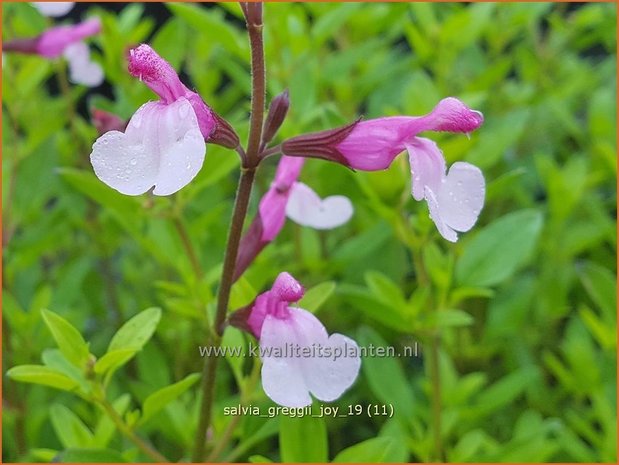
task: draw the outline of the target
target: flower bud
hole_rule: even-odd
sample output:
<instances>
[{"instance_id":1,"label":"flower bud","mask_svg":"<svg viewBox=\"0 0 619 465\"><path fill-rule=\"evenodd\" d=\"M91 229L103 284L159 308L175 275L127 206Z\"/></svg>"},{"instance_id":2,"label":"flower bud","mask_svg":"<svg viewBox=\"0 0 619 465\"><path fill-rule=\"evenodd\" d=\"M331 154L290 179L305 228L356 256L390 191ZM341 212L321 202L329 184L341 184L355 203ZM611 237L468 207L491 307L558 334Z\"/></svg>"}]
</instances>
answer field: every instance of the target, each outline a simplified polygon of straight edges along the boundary
<instances>
[{"instance_id":1,"label":"flower bud","mask_svg":"<svg viewBox=\"0 0 619 465\"><path fill-rule=\"evenodd\" d=\"M338 148L338 144L345 140L359 122L359 120L342 127L298 136L288 139L282 143L282 153L289 156L302 157L319 158L339 163L346 166L350 166L349 162Z\"/></svg>"},{"instance_id":2,"label":"flower bud","mask_svg":"<svg viewBox=\"0 0 619 465\"><path fill-rule=\"evenodd\" d=\"M264 125L262 138L265 145L271 141L281 126L288 112L290 102L288 89L286 90L275 97L271 102L266 120Z\"/></svg>"},{"instance_id":3,"label":"flower bud","mask_svg":"<svg viewBox=\"0 0 619 465\"><path fill-rule=\"evenodd\" d=\"M102 135L107 132L114 130L124 132L128 122L122 120L121 118L114 114L103 110L97 109L93 109L91 113L91 119L93 124L97 130L98 134Z\"/></svg>"},{"instance_id":4,"label":"flower bud","mask_svg":"<svg viewBox=\"0 0 619 465\"><path fill-rule=\"evenodd\" d=\"M207 141L207 143L211 143L222 146L227 148L234 149L238 147L240 142L239 138L235 131L229 123L214 111L213 110L212 115L215 119L216 124L215 129Z\"/></svg>"}]
</instances>

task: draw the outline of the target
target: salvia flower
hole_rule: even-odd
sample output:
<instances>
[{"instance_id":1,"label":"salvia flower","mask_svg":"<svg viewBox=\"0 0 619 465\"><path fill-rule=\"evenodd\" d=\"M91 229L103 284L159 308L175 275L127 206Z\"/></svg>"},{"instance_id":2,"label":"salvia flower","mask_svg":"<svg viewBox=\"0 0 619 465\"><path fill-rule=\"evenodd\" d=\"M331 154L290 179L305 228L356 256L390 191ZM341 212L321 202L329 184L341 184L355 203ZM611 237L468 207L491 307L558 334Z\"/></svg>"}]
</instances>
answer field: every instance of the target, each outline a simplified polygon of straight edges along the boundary
<instances>
[{"instance_id":1,"label":"salvia flower","mask_svg":"<svg viewBox=\"0 0 619 465\"><path fill-rule=\"evenodd\" d=\"M417 136L420 132L431 131L469 133L477 129L483 122L483 114L469 108L456 98L451 97L441 100L429 114L417 117L395 116L356 122L341 128L292 138L282 143L282 150L286 155L321 158L341 163L349 168L370 171L386 169L403 150L408 151L412 174L412 195L417 200L425 199L428 203L431 217L443 237L452 242L457 241L457 231L465 232L474 225L483 206L485 191L485 181L480 170L471 164L458 162L447 172L443 155L434 142Z\"/></svg>"},{"instance_id":2,"label":"salvia flower","mask_svg":"<svg viewBox=\"0 0 619 465\"><path fill-rule=\"evenodd\" d=\"M35 38L17 39L9 41L3 45L3 50L7 51L31 54L37 54L49 59L60 57L69 45L79 42L88 37L98 34L101 30L101 24L99 18L93 18L86 21L73 25L66 25L53 27L45 31Z\"/></svg>"},{"instance_id":3,"label":"salvia flower","mask_svg":"<svg viewBox=\"0 0 619 465\"><path fill-rule=\"evenodd\" d=\"M353 213L353 205L346 196L332 196L322 199L308 186L297 181L305 161L305 158L282 156L278 165L274 179L269 189L261 199L259 205L258 214L241 240L235 268L235 279L239 278L256 257L269 243L275 239L285 224L286 217L303 226L308 226L318 230L331 229L340 226L349 221Z\"/></svg>"},{"instance_id":4,"label":"salvia flower","mask_svg":"<svg viewBox=\"0 0 619 465\"><path fill-rule=\"evenodd\" d=\"M98 34L101 30L101 24L99 18L93 18L78 24L53 27L34 38L16 39L3 44L3 51L31 54L36 54L49 59L53 59L63 56L67 60L69 68L69 79L74 83L94 87L100 85L104 79L103 67L90 58L90 51L83 39Z\"/></svg>"},{"instance_id":5,"label":"salvia flower","mask_svg":"<svg viewBox=\"0 0 619 465\"><path fill-rule=\"evenodd\" d=\"M274 179L269 189L261 199L259 204L258 213L240 243L235 267L234 280L238 279L258 255L279 233L284 226L286 215L286 207L291 191L299 176L305 161L303 158L281 156Z\"/></svg>"},{"instance_id":6,"label":"salvia flower","mask_svg":"<svg viewBox=\"0 0 619 465\"><path fill-rule=\"evenodd\" d=\"M91 160L95 173L104 183L126 195L137 195L145 193L154 187L153 195L169 195L176 192L186 185L197 175L203 164L206 148L205 140L215 131L217 123L212 111L202 100L199 95L185 87L172 67L146 44L130 51L129 62L129 72L142 80L160 97L159 101L146 103L132 116L124 133L116 130L107 132L97 139L93 146Z\"/></svg>"},{"instance_id":7,"label":"salvia flower","mask_svg":"<svg viewBox=\"0 0 619 465\"><path fill-rule=\"evenodd\" d=\"M277 277L271 289L259 295L251 305L240 311L245 321L243 327L259 339L260 355L263 364L261 373L263 389L274 402L287 407L303 407L313 403L310 394L322 401L333 401L340 397L354 382L358 374L361 363L357 344L352 339L340 334L329 335L320 321L309 311L290 305L302 299L305 290L289 273L282 272Z\"/></svg>"}]
</instances>

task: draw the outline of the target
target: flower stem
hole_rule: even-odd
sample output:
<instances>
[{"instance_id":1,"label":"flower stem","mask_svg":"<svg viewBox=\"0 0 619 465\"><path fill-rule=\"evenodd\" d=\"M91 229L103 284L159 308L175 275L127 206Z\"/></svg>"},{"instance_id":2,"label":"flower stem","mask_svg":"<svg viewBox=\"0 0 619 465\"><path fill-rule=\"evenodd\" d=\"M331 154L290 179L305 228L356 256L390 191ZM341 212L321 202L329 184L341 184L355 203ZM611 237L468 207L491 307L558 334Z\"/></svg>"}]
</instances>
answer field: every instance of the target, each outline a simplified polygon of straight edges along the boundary
<instances>
[{"instance_id":1,"label":"flower stem","mask_svg":"<svg viewBox=\"0 0 619 465\"><path fill-rule=\"evenodd\" d=\"M234 271L244 221L247 211L255 173L255 169L247 169L242 171L239 181L231 225L229 232L223 267L222 276L219 289L213 334L209 343L217 348L221 343L221 336L227 312L231 288L233 283ZM202 380L202 390L203 394L198 427L196 434L194 453L192 459L195 463L203 460L205 450L206 432L211 418L218 358L214 356L208 356L205 362Z\"/></svg>"},{"instance_id":2,"label":"flower stem","mask_svg":"<svg viewBox=\"0 0 619 465\"><path fill-rule=\"evenodd\" d=\"M204 274L199 261L198 256L192 243L190 239L189 234L180 216L173 216L172 221L182 243L186 254L191 264L193 270L197 278L200 279L202 278Z\"/></svg>"},{"instance_id":3,"label":"flower stem","mask_svg":"<svg viewBox=\"0 0 619 465\"><path fill-rule=\"evenodd\" d=\"M266 72L264 54L263 33L262 35L263 27L261 23L261 13L262 5L248 4L247 9L259 9L258 18L250 13L246 14L247 26L249 36L251 55L252 88L250 126L247 153L250 166L255 166L259 160L258 156L261 143L264 118L266 94ZM255 21L259 19L260 24Z\"/></svg>"},{"instance_id":4,"label":"flower stem","mask_svg":"<svg viewBox=\"0 0 619 465\"><path fill-rule=\"evenodd\" d=\"M234 279L234 271L241 237L255 175L255 169L259 161L259 152L262 136L266 91L264 53L262 34L262 4L247 4L242 7L246 15L251 52L252 85L250 127L246 157L239 181L227 243L217 302L217 307L210 344L215 347L220 347L223 328L228 308L230 294ZM202 379L202 401L192 460L194 462L200 462L204 459L206 442L206 433L211 420L214 398L218 358L210 355L205 361Z\"/></svg>"},{"instance_id":5,"label":"flower stem","mask_svg":"<svg viewBox=\"0 0 619 465\"><path fill-rule=\"evenodd\" d=\"M156 462L169 463L168 459L160 453L154 449L137 435L123 420L110 403L105 399L100 399L99 403L116 426L121 433L123 434L148 456Z\"/></svg>"}]
</instances>

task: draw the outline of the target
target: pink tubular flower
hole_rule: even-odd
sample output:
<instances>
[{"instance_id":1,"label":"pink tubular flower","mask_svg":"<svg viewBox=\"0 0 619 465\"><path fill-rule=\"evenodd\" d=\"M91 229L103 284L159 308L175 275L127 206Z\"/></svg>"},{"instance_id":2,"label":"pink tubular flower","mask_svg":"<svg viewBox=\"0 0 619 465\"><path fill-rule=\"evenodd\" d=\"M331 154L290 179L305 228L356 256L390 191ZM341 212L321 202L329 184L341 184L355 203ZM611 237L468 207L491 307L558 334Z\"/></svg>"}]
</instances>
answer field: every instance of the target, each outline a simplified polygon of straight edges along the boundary
<instances>
[{"instance_id":1,"label":"pink tubular flower","mask_svg":"<svg viewBox=\"0 0 619 465\"><path fill-rule=\"evenodd\" d=\"M264 247L274 240L284 226L286 217L291 219L298 224L322 230L335 228L349 221L353 213L353 206L349 199L343 196L333 196L322 199L308 186L297 181L304 163L304 158L282 156L276 171L275 177L269 189L259 202L258 214L241 241L235 269L235 279L238 279Z\"/></svg>"},{"instance_id":2,"label":"pink tubular flower","mask_svg":"<svg viewBox=\"0 0 619 465\"><path fill-rule=\"evenodd\" d=\"M180 80L176 72L169 63L162 58L148 45L143 44L136 48L130 50L128 70L131 75L140 79L154 92L159 96L161 103L168 105L182 98L186 99L191 105L199 123L204 139L209 139L216 127L214 112L206 105L198 94L188 89Z\"/></svg>"},{"instance_id":3,"label":"pink tubular flower","mask_svg":"<svg viewBox=\"0 0 619 465\"><path fill-rule=\"evenodd\" d=\"M3 45L3 51L14 51L24 53L37 54L47 58L56 58L62 55L66 48L70 45L79 42L88 37L98 34L101 30L101 24L99 18L94 18L77 24L66 26L59 26L51 28L34 38L24 39L17 39L10 41Z\"/></svg>"},{"instance_id":4,"label":"pink tubular flower","mask_svg":"<svg viewBox=\"0 0 619 465\"><path fill-rule=\"evenodd\" d=\"M483 114L469 108L456 98L451 97L441 100L429 114L418 117L388 117L358 122L338 129L300 136L285 141L282 145L282 152L290 156L316 157L338 162L350 168L371 171L387 169L399 153L408 150L413 179L412 186L413 197L417 200L425 199L429 206L431 216L442 236L452 242L457 241L457 231L465 232L474 225L483 206L485 191L485 182L481 171L471 164L460 162L453 165L447 174L443 155L434 142L417 136L420 132L431 131L466 133L474 131L483 123Z\"/></svg>"},{"instance_id":5,"label":"pink tubular flower","mask_svg":"<svg viewBox=\"0 0 619 465\"><path fill-rule=\"evenodd\" d=\"M103 69L98 63L90 59L90 50L83 40L88 37L97 34L101 31L101 24L97 17L75 25L52 27L37 37L25 39L16 39L3 44L3 51L31 54L36 54L49 59L54 59L64 55L69 65L69 78L73 83L94 87L100 85L104 79Z\"/></svg>"},{"instance_id":6,"label":"pink tubular flower","mask_svg":"<svg viewBox=\"0 0 619 465\"><path fill-rule=\"evenodd\" d=\"M291 190L299 176L305 160L304 158L299 158L282 156L278 165L274 179L269 189L259 202L258 214L241 240L235 268L235 280L239 278L260 252L278 235L285 223L286 207Z\"/></svg>"},{"instance_id":7,"label":"pink tubular flower","mask_svg":"<svg viewBox=\"0 0 619 465\"><path fill-rule=\"evenodd\" d=\"M283 271L276 279L271 290L259 295L251 305L241 311L246 319L245 328L260 340L260 354L263 364L261 373L264 392L275 402L286 407L302 407L312 404L310 394L322 401L333 401L340 397L354 382L358 374L361 363L357 344L351 339L340 334L333 334L329 336L324 326L313 314L303 309L289 306L304 296L304 288L289 274Z\"/></svg>"},{"instance_id":8,"label":"pink tubular flower","mask_svg":"<svg viewBox=\"0 0 619 465\"><path fill-rule=\"evenodd\" d=\"M213 113L197 94L184 86L171 66L147 45L142 45L130 52L129 69L131 74L141 79L160 97L161 101L145 103L131 118L124 133L114 130L104 134L94 142L91 160L95 173L104 183L126 195L137 195L145 193L154 186L153 195L169 195L176 192L186 185L197 175L203 164L206 149L205 140L215 131L217 123Z\"/></svg>"}]
</instances>

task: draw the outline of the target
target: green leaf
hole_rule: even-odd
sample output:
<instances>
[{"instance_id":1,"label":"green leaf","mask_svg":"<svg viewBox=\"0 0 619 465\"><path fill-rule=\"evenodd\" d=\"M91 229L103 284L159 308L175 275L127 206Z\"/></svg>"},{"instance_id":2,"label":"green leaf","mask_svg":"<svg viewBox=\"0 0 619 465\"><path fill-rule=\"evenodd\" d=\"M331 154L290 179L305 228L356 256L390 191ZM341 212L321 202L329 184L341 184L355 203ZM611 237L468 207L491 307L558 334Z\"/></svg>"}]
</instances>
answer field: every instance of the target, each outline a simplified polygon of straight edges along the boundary
<instances>
[{"instance_id":1,"label":"green leaf","mask_svg":"<svg viewBox=\"0 0 619 465\"><path fill-rule=\"evenodd\" d=\"M396 446L396 442L393 438L387 437L377 437L356 444L343 450L333 459L333 463L380 463L393 462L394 452L397 452Z\"/></svg>"},{"instance_id":2,"label":"green leaf","mask_svg":"<svg viewBox=\"0 0 619 465\"><path fill-rule=\"evenodd\" d=\"M11 368L7 371L7 375L13 380L23 382L43 385L62 390L71 391L75 389L78 385L77 381L70 378L58 371L42 365L22 365Z\"/></svg>"},{"instance_id":3,"label":"green leaf","mask_svg":"<svg viewBox=\"0 0 619 465\"><path fill-rule=\"evenodd\" d=\"M365 279L373 295L384 304L387 305L401 308L406 306L406 301L403 295L401 288L388 277L381 273L374 271L370 271L365 274Z\"/></svg>"},{"instance_id":4,"label":"green leaf","mask_svg":"<svg viewBox=\"0 0 619 465\"><path fill-rule=\"evenodd\" d=\"M298 417L292 417L285 415L280 420L280 427L279 440L282 462L326 462L328 459L328 443L326 426L323 418L314 418L310 416Z\"/></svg>"},{"instance_id":5,"label":"green leaf","mask_svg":"<svg viewBox=\"0 0 619 465\"><path fill-rule=\"evenodd\" d=\"M64 405L54 404L50 408L50 418L56 434L64 448L92 446L94 442L93 434L77 415Z\"/></svg>"},{"instance_id":6,"label":"green leaf","mask_svg":"<svg viewBox=\"0 0 619 465\"><path fill-rule=\"evenodd\" d=\"M456 265L456 278L461 285L482 287L498 284L511 276L530 256L535 247L542 228L543 221L541 213L535 210L521 210L504 216L482 229L465 245L463 253Z\"/></svg>"},{"instance_id":7,"label":"green leaf","mask_svg":"<svg viewBox=\"0 0 619 465\"><path fill-rule=\"evenodd\" d=\"M119 349L110 351L105 354L95 363L94 368L95 373L102 375L104 375L109 372L113 372L128 362L132 358L133 358L138 351L137 349Z\"/></svg>"},{"instance_id":8,"label":"green leaf","mask_svg":"<svg viewBox=\"0 0 619 465\"><path fill-rule=\"evenodd\" d=\"M123 349L131 349L138 351L142 349L154 333L161 317L161 309L153 307L145 310L133 317L122 326L113 337L108 348L108 352Z\"/></svg>"},{"instance_id":9,"label":"green leaf","mask_svg":"<svg viewBox=\"0 0 619 465\"><path fill-rule=\"evenodd\" d=\"M55 313L44 309L41 312L44 320L60 350L67 360L76 366L81 368L85 366L89 356L89 351L87 343L84 340L79 331L66 320Z\"/></svg>"},{"instance_id":10,"label":"green leaf","mask_svg":"<svg viewBox=\"0 0 619 465\"><path fill-rule=\"evenodd\" d=\"M108 449L82 448L74 448L62 451L54 461L56 462L73 463L126 463L127 461L120 453L114 450Z\"/></svg>"},{"instance_id":11,"label":"green leaf","mask_svg":"<svg viewBox=\"0 0 619 465\"><path fill-rule=\"evenodd\" d=\"M478 396L476 404L470 408L470 412L475 416L482 416L490 413L514 401L518 396L522 394L526 387L533 384L539 379L538 373L533 367L526 367L518 370L504 377L486 389Z\"/></svg>"},{"instance_id":12,"label":"green leaf","mask_svg":"<svg viewBox=\"0 0 619 465\"><path fill-rule=\"evenodd\" d=\"M362 361L362 366L363 372L375 397L381 402L385 404L393 404L396 417L400 419L408 419L414 414L414 407L412 389L407 379L401 366L395 358L387 358L365 357ZM361 327L358 333L358 337L359 345L365 347L372 345L375 347L386 347L389 345L374 330L368 327Z\"/></svg>"},{"instance_id":13,"label":"green leaf","mask_svg":"<svg viewBox=\"0 0 619 465\"><path fill-rule=\"evenodd\" d=\"M335 290L336 288L336 283L332 281L327 281L313 287L306 292L303 298L299 301L298 306L313 313L317 312L320 308L328 299Z\"/></svg>"},{"instance_id":14,"label":"green leaf","mask_svg":"<svg viewBox=\"0 0 619 465\"><path fill-rule=\"evenodd\" d=\"M474 318L464 311L456 309L447 309L434 312L430 315L429 322L429 326L437 328L453 327L468 326L474 322Z\"/></svg>"},{"instance_id":15,"label":"green leaf","mask_svg":"<svg viewBox=\"0 0 619 465\"><path fill-rule=\"evenodd\" d=\"M226 348L225 356L234 374L236 382L240 385L243 381L243 366L246 358L241 356L240 349L244 352L246 347L245 340L242 332L236 328L232 327L228 327L224 332L221 343L221 347Z\"/></svg>"},{"instance_id":16,"label":"green leaf","mask_svg":"<svg viewBox=\"0 0 619 465\"><path fill-rule=\"evenodd\" d=\"M139 216L142 211L139 199L132 197L123 195L101 182L94 174L88 171L71 168L61 168L57 171L63 179L76 190L84 194L105 208L107 212L112 212L116 220L129 231L136 231L135 219Z\"/></svg>"},{"instance_id":17,"label":"green leaf","mask_svg":"<svg viewBox=\"0 0 619 465\"><path fill-rule=\"evenodd\" d=\"M52 349L44 349L42 356L42 360L45 366L57 371L76 381L79 385L81 390L85 392L89 391L90 386L85 377L83 370L81 370L67 360L59 349L54 348Z\"/></svg>"},{"instance_id":18,"label":"green leaf","mask_svg":"<svg viewBox=\"0 0 619 465\"><path fill-rule=\"evenodd\" d=\"M197 5L178 3L167 3L166 5L171 11L176 16L195 29L226 49L229 52L241 59L247 59L248 47L246 42L238 29L224 19L220 12L213 9L205 9Z\"/></svg>"},{"instance_id":19,"label":"green leaf","mask_svg":"<svg viewBox=\"0 0 619 465\"><path fill-rule=\"evenodd\" d=\"M169 403L181 395L200 379L200 373L193 373L182 380L178 382L158 390L148 396L143 403L142 414L140 422L144 423L165 407Z\"/></svg>"},{"instance_id":20,"label":"green leaf","mask_svg":"<svg viewBox=\"0 0 619 465\"><path fill-rule=\"evenodd\" d=\"M617 283L616 276L610 271L600 266L593 263L588 263L582 267L579 273L580 278L587 292L591 298L598 306L602 310L607 317L616 317L617 301L616 287Z\"/></svg>"}]
</instances>

